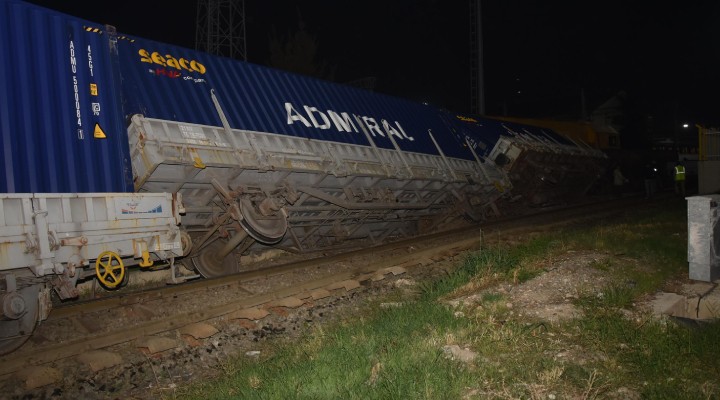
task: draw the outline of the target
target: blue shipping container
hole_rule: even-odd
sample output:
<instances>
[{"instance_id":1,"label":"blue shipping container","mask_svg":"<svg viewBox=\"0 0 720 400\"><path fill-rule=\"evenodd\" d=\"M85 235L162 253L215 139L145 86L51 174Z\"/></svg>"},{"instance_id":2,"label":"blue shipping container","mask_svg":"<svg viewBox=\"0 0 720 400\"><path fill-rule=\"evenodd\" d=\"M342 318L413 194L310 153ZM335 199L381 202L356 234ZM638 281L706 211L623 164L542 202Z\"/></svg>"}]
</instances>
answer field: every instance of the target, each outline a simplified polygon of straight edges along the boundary
<instances>
[{"instance_id":1,"label":"blue shipping container","mask_svg":"<svg viewBox=\"0 0 720 400\"><path fill-rule=\"evenodd\" d=\"M438 155L439 151L430 136L429 131L446 156L473 160L468 142L480 157L486 157L502 135L529 133L542 140L569 144L566 139L549 130L474 116L464 116L419 103L204 53L189 49L144 39L110 35L103 26L15 0L0 0L0 94L0 139L3 145L2 162L4 171L0 178L0 191L13 193L40 192L123 192L133 190L126 124L131 115L140 114L152 118L214 126L222 125L211 94L215 93L232 128L370 146L369 137L378 147Z\"/></svg>"},{"instance_id":2,"label":"blue shipping container","mask_svg":"<svg viewBox=\"0 0 720 400\"><path fill-rule=\"evenodd\" d=\"M2 144L0 189L2 193L124 192L133 190L127 136L120 106L117 64L117 57L112 54L109 37L103 26L16 0L0 0L0 140Z\"/></svg>"},{"instance_id":3,"label":"blue shipping container","mask_svg":"<svg viewBox=\"0 0 720 400\"><path fill-rule=\"evenodd\" d=\"M473 160L473 154L450 133L446 122L435 107L312 78L157 42L136 38L119 41L121 73L123 78L124 110L127 114L142 114L146 117L205 125L220 126L221 122L211 97L214 90L232 129L274 133L318 140L369 145L363 126L378 147L394 149L391 137L402 150L436 155L440 154L428 134L430 130L445 154L454 157Z\"/></svg>"}]
</instances>

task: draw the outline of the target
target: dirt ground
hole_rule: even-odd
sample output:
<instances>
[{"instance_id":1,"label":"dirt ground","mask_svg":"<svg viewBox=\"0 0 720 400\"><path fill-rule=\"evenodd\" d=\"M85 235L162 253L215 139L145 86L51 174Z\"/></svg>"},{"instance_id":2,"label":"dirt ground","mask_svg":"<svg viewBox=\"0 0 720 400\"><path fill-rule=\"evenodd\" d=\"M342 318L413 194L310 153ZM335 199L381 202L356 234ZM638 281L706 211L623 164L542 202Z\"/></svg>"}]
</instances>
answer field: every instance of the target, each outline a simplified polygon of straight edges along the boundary
<instances>
[{"instance_id":1,"label":"dirt ground","mask_svg":"<svg viewBox=\"0 0 720 400\"><path fill-rule=\"evenodd\" d=\"M218 332L209 338L200 340L180 335L168 338L177 341L178 346L157 354L147 354L130 345L119 346L110 350L122 356L122 362L114 367L97 371L74 360L65 360L52 365L63 376L54 383L29 390L19 377L0 383L0 397L12 399L74 398L81 399L136 399L157 398L174 393L179 386L216 377L227 368L231 359L238 357L258 357L273 340L292 340L314 325L324 323L357 311L365 302L397 290L414 291L416 282L434 276L451 267L457 260L446 260L409 272L404 275L369 284L349 292L304 305L296 309L284 308L273 309L268 317L258 320L219 320L212 323ZM607 263L614 255L599 252L585 251L570 251L545 262L542 273L527 282L508 282L464 295L451 301L455 306L476 307L488 293L500 296L514 317L550 323L554 323L579 316L582 311L572 303L582 296L601 296L604 288L613 282L610 272L597 267ZM637 311L652 309L651 298L647 304L637 304Z\"/></svg>"},{"instance_id":2,"label":"dirt ground","mask_svg":"<svg viewBox=\"0 0 720 400\"><path fill-rule=\"evenodd\" d=\"M557 259L548 263L543 273L531 280L518 284L511 282L498 285L461 298L453 299L450 304L467 307L476 304L480 304L487 294L501 295L506 301L505 306L510 309L511 315L541 322L555 323L580 316L581 310L572 303L582 296L601 296L603 290L611 281L610 274L594 267L610 258L609 254L597 252L581 252L569 251Z\"/></svg>"}]
</instances>

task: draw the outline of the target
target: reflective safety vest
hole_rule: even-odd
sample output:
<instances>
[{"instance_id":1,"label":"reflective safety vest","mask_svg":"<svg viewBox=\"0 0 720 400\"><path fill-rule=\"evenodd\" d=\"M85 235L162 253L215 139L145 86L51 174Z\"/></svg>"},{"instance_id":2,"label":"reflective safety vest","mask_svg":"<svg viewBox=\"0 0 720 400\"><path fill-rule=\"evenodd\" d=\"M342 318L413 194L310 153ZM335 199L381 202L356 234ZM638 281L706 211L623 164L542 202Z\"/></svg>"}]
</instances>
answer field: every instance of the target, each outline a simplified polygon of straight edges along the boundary
<instances>
[{"instance_id":1,"label":"reflective safety vest","mask_svg":"<svg viewBox=\"0 0 720 400\"><path fill-rule=\"evenodd\" d=\"M681 165L677 165L679 166L675 166L675 181L684 181L685 179L685 167Z\"/></svg>"}]
</instances>

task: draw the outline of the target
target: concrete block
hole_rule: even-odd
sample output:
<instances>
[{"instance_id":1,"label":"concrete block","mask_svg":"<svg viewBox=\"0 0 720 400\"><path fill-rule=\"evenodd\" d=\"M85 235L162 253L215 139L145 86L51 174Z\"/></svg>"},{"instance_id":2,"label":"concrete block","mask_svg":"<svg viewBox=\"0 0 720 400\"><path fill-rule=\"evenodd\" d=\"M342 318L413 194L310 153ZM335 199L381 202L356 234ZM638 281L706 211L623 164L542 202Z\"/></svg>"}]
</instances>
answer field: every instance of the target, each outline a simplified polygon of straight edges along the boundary
<instances>
[{"instance_id":1,"label":"concrete block","mask_svg":"<svg viewBox=\"0 0 720 400\"><path fill-rule=\"evenodd\" d=\"M62 373L57 369L46 366L34 366L23 369L16 374L16 377L23 382L26 389L31 390L58 382L63 378Z\"/></svg>"},{"instance_id":2,"label":"concrete block","mask_svg":"<svg viewBox=\"0 0 720 400\"><path fill-rule=\"evenodd\" d=\"M97 372L107 368L110 368L118 365L122 363L122 358L119 354L102 350L98 350L81 354L77 358L78 361L88 366L93 372Z\"/></svg>"},{"instance_id":3,"label":"concrete block","mask_svg":"<svg viewBox=\"0 0 720 400\"><path fill-rule=\"evenodd\" d=\"M173 339L162 337L142 337L136 340L136 347L141 348L146 348L150 354L153 354L179 347L179 342Z\"/></svg>"},{"instance_id":4,"label":"concrete block","mask_svg":"<svg viewBox=\"0 0 720 400\"><path fill-rule=\"evenodd\" d=\"M305 303L297 297L288 297L282 299L271 302L269 306L272 307L283 307L290 308L294 309L302 306Z\"/></svg>"},{"instance_id":5,"label":"concrete block","mask_svg":"<svg viewBox=\"0 0 720 400\"><path fill-rule=\"evenodd\" d=\"M219 332L215 327L209 324L205 323L195 323L183 327L178 330L182 335L186 335L191 336L196 339L204 339L212 336Z\"/></svg>"},{"instance_id":6,"label":"concrete block","mask_svg":"<svg viewBox=\"0 0 720 400\"><path fill-rule=\"evenodd\" d=\"M351 291L352 290L360 287L361 286L359 282L355 280L344 280L346 281L336 282L331 284L325 287L325 289L329 291L333 291L338 289L343 288L347 291Z\"/></svg>"},{"instance_id":7,"label":"concrete block","mask_svg":"<svg viewBox=\"0 0 720 400\"><path fill-rule=\"evenodd\" d=\"M393 267L389 267L382 270L381 271L387 274L387 273L391 273L395 276L403 274L404 274L408 271L403 267L397 266Z\"/></svg>"},{"instance_id":8,"label":"concrete block","mask_svg":"<svg viewBox=\"0 0 720 400\"><path fill-rule=\"evenodd\" d=\"M652 303L653 313L656 315L662 315L679 316L683 317L686 316L686 297L673 293L665 293L663 292L658 294Z\"/></svg>"},{"instance_id":9,"label":"concrete block","mask_svg":"<svg viewBox=\"0 0 720 400\"><path fill-rule=\"evenodd\" d=\"M251 308L249 308L236 311L229 314L227 316L228 319L238 319L259 320L265 318L270 313L266 310L253 307Z\"/></svg>"},{"instance_id":10,"label":"concrete block","mask_svg":"<svg viewBox=\"0 0 720 400\"><path fill-rule=\"evenodd\" d=\"M313 300L317 300L329 297L331 295L330 291L323 289L318 289L311 292L311 297Z\"/></svg>"}]
</instances>

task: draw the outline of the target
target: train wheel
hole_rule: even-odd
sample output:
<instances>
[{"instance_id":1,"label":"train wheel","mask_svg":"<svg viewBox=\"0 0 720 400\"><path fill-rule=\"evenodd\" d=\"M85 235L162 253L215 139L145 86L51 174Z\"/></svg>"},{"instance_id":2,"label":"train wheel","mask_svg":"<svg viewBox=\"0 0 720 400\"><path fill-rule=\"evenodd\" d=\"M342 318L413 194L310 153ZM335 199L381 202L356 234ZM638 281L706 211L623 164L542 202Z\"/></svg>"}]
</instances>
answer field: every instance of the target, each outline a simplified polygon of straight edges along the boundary
<instances>
[{"instance_id":1,"label":"train wheel","mask_svg":"<svg viewBox=\"0 0 720 400\"><path fill-rule=\"evenodd\" d=\"M192 265L204 278L214 278L239 272L239 268L238 263L233 253L221 257L220 255L227 242L218 239L214 241L201 250L198 256L192 258Z\"/></svg>"},{"instance_id":2,"label":"train wheel","mask_svg":"<svg viewBox=\"0 0 720 400\"><path fill-rule=\"evenodd\" d=\"M288 226L287 220L283 214L278 212L277 215L265 216L258 212L249 199L244 199L240 201L240 207L243 218L240 223L245 231L253 238L259 242L265 244L270 245L278 243L284 236L287 230Z\"/></svg>"},{"instance_id":3,"label":"train wheel","mask_svg":"<svg viewBox=\"0 0 720 400\"><path fill-rule=\"evenodd\" d=\"M33 332L38 319L39 307L39 300L38 296L42 285L35 285L12 292L0 294L0 306L2 306L2 316L0 316L0 355L9 353L23 345Z\"/></svg>"}]
</instances>

